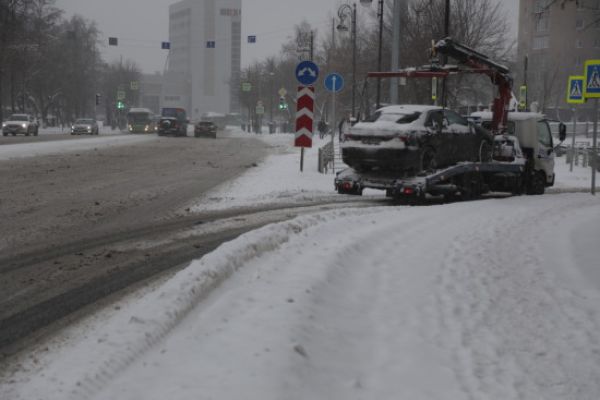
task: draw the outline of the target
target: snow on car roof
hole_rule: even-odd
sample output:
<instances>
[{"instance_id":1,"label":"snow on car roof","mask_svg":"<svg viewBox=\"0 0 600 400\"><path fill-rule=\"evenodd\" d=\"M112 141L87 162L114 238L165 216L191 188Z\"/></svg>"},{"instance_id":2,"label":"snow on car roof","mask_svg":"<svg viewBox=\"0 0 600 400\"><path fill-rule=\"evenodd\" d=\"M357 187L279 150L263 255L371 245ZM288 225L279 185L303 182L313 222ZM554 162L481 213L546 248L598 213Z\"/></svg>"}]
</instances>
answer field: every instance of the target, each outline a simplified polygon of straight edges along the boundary
<instances>
[{"instance_id":1,"label":"snow on car roof","mask_svg":"<svg viewBox=\"0 0 600 400\"><path fill-rule=\"evenodd\" d=\"M402 114L418 112L425 112L437 109L442 109L438 106L426 105L417 105L409 104L407 105L395 105L383 107L377 110L383 113L400 113Z\"/></svg>"},{"instance_id":2,"label":"snow on car roof","mask_svg":"<svg viewBox=\"0 0 600 400\"><path fill-rule=\"evenodd\" d=\"M508 119L514 121L523 121L531 119L543 119L544 115L540 113L526 112L508 112ZM486 111L479 112L470 113L470 117L477 118L484 120L492 120L493 117L492 112Z\"/></svg>"}]
</instances>

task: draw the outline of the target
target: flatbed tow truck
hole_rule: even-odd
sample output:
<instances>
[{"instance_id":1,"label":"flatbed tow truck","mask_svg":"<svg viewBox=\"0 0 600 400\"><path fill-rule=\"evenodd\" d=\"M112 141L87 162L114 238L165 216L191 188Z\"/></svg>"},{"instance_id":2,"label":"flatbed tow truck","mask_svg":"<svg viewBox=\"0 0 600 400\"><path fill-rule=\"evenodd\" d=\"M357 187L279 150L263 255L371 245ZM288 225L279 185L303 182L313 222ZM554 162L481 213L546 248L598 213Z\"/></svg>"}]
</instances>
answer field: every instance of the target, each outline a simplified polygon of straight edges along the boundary
<instances>
[{"instance_id":1,"label":"flatbed tow truck","mask_svg":"<svg viewBox=\"0 0 600 400\"><path fill-rule=\"evenodd\" d=\"M395 72L370 72L367 77L376 78L405 77L410 78L442 78L461 73L487 74L498 89L498 94L493 103L491 115L487 126L494 135L494 140L489 160L485 162L461 162L443 169L432 171L425 171L413 176L399 175L389 172L358 172L351 168L339 171L334 181L335 189L341 194L361 195L365 188L385 190L387 196L401 201L416 202L425 199L427 195L434 196L443 196L449 199L474 199L487 192L507 192L513 194L543 194L545 187L554 185L553 147L550 139L549 148L539 144L537 124L546 124L548 135L550 130L542 115L534 113L512 113L514 117L509 118L509 107L512 94L512 79L507 68L491 60L486 56L447 38L436 43L433 49L434 53L443 53L455 59L464 67L431 65L420 69L408 69ZM560 142L564 141L566 134L566 127L562 123L559 130ZM529 146L521 148L520 142Z\"/></svg>"}]
</instances>

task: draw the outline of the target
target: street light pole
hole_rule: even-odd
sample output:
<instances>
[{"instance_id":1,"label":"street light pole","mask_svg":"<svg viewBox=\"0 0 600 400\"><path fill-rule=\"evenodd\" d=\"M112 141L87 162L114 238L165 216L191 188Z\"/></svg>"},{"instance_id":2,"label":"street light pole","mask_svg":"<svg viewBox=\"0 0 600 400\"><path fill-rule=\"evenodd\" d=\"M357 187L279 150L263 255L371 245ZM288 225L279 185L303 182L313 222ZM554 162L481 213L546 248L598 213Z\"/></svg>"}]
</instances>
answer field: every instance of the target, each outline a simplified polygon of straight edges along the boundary
<instances>
[{"instance_id":1,"label":"street light pole","mask_svg":"<svg viewBox=\"0 0 600 400\"><path fill-rule=\"evenodd\" d=\"M384 5L384 0L379 0L378 8L379 26L379 34L378 57L378 72L382 72L382 55L383 27ZM379 76L377 79L377 95L376 100L377 108L380 108L381 104L381 79Z\"/></svg>"},{"instance_id":2,"label":"street light pole","mask_svg":"<svg viewBox=\"0 0 600 400\"><path fill-rule=\"evenodd\" d=\"M352 78L352 114L353 118L356 118L356 68L357 60L356 62L357 46L357 10L356 3L353 4L352 19L352 31L353 53Z\"/></svg>"},{"instance_id":3,"label":"street light pole","mask_svg":"<svg viewBox=\"0 0 600 400\"><path fill-rule=\"evenodd\" d=\"M356 4L355 2L351 8L348 4L342 4L338 10L338 16L340 20L340 24L338 25L337 29L341 31L347 31L347 27L343 24L346 17L345 13L349 13L351 17L351 27L352 55L352 116L356 117L356 72L357 36L357 11Z\"/></svg>"},{"instance_id":4,"label":"street light pole","mask_svg":"<svg viewBox=\"0 0 600 400\"><path fill-rule=\"evenodd\" d=\"M450 33L450 0L445 0L445 8L444 31L444 36L445 38L449 37ZM447 97L446 78L443 78L442 85L442 106L445 108L447 105ZM447 65L448 58L445 53L443 56L443 65Z\"/></svg>"}]
</instances>

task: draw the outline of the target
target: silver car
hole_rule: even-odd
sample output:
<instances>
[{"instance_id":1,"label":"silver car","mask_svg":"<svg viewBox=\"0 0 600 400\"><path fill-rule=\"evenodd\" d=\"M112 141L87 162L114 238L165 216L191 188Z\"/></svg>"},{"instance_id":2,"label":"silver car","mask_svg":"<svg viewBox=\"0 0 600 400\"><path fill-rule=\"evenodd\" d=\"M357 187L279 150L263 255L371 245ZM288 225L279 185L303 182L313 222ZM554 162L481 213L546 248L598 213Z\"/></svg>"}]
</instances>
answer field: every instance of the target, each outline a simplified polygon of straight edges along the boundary
<instances>
[{"instance_id":1,"label":"silver car","mask_svg":"<svg viewBox=\"0 0 600 400\"><path fill-rule=\"evenodd\" d=\"M73 124L71 128L71 135L79 135L83 134L98 135L99 131L98 125L95 119L86 118L84 119L77 119Z\"/></svg>"}]
</instances>

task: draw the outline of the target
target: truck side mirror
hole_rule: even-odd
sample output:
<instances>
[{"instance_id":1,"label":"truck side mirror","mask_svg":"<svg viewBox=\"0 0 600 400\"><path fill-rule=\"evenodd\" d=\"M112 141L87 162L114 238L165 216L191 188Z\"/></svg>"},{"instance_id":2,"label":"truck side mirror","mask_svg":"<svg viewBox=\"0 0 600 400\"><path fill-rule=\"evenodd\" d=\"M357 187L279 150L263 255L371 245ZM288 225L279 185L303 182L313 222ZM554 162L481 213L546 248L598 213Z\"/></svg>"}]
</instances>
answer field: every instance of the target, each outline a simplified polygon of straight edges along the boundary
<instances>
[{"instance_id":1,"label":"truck side mirror","mask_svg":"<svg viewBox=\"0 0 600 400\"><path fill-rule=\"evenodd\" d=\"M565 124L561 122L559 125L559 139L562 143L565 140L567 135L566 126Z\"/></svg>"}]
</instances>

